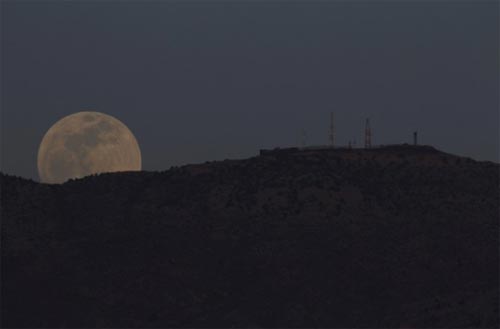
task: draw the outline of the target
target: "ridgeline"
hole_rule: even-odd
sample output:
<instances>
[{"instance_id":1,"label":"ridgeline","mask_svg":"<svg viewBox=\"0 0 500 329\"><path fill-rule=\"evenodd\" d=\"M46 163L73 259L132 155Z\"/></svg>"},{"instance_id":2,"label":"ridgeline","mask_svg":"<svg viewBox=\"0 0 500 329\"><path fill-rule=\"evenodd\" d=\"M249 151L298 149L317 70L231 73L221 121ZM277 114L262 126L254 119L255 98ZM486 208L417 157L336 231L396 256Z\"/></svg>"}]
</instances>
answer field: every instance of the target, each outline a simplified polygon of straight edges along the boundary
<instances>
[{"instance_id":1,"label":"ridgeline","mask_svg":"<svg viewBox=\"0 0 500 329\"><path fill-rule=\"evenodd\" d=\"M42 184L1 174L1 296L2 327L411 327L499 327L499 164L450 155L427 146L403 146L366 149L273 150L253 158L174 167L164 172L131 172L95 175L57 185Z\"/></svg>"}]
</instances>

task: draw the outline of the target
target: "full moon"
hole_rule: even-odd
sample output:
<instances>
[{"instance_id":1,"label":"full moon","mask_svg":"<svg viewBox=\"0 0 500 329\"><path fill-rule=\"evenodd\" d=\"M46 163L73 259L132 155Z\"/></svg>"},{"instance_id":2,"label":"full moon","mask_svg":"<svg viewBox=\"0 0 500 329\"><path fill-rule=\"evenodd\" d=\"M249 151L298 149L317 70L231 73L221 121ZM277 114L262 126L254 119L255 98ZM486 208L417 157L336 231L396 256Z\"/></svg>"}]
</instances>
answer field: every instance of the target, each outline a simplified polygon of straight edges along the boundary
<instances>
[{"instance_id":1,"label":"full moon","mask_svg":"<svg viewBox=\"0 0 500 329\"><path fill-rule=\"evenodd\" d=\"M62 183L72 178L79 178L96 173L126 171L136 171L141 170L141 153L138 143L131 131L119 120L111 116L102 113L85 111L66 116L54 124L47 132L43 138L39 148L37 161L40 180L45 183Z\"/></svg>"}]
</instances>

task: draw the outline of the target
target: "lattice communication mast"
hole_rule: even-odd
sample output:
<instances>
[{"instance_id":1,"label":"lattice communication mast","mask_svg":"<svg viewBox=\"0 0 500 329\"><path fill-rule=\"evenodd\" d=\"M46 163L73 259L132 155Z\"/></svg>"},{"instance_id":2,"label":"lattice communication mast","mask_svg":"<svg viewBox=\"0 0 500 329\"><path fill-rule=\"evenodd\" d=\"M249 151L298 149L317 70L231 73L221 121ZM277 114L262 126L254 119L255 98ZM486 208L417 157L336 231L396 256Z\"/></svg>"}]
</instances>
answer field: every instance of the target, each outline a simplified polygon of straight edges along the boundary
<instances>
[{"instance_id":1,"label":"lattice communication mast","mask_svg":"<svg viewBox=\"0 0 500 329\"><path fill-rule=\"evenodd\" d=\"M330 141L330 144L332 148L335 146L335 142L334 125L334 116L333 112L331 112L330 129L330 133L329 137Z\"/></svg>"},{"instance_id":2,"label":"lattice communication mast","mask_svg":"<svg viewBox=\"0 0 500 329\"><path fill-rule=\"evenodd\" d=\"M372 134L370 124L370 120L368 119L370 118L366 119L365 130L365 148L371 148L371 140Z\"/></svg>"},{"instance_id":3,"label":"lattice communication mast","mask_svg":"<svg viewBox=\"0 0 500 329\"><path fill-rule=\"evenodd\" d=\"M307 134L305 129L302 129L301 134L301 144L302 148L305 148L307 145Z\"/></svg>"}]
</instances>

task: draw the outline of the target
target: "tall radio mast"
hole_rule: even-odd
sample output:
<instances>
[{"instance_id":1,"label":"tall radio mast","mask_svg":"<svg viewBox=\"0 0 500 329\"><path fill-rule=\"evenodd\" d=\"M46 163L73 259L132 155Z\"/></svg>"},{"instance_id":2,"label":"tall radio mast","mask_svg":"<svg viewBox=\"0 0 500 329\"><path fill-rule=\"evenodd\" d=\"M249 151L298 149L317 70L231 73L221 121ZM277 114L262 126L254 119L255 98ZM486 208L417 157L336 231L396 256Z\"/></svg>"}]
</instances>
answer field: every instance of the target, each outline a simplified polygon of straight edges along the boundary
<instances>
[{"instance_id":1,"label":"tall radio mast","mask_svg":"<svg viewBox=\"0 0 500 329\"><path fill-rule=\"evenodd\" d=\"M367 120L366 118L365 131L365 148L371 148L371 139L372 135L371 130L369 118Z\"/></svg>"},{"instance_id":2,"label":"tall radio mast","mask_svg":"<svg viewBox=\"0 0 500 329\"><path fill-rule=\"evenodd\" d=\"M330 133L329 137L330 141L330 144L332 148L335 146L335 142L334 125L334 116L333 112L331 112L330 125Z\"/></svg>"}]
</instances>

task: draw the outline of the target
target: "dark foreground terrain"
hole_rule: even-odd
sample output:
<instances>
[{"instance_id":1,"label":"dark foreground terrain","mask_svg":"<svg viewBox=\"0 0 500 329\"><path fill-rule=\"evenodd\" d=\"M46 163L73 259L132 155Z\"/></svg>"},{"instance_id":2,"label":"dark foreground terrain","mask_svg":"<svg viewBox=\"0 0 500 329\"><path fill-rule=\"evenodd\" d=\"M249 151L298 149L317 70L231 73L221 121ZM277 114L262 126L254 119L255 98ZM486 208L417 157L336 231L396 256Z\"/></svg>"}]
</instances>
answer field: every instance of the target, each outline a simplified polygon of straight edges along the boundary
<instances>
[{"instance_id":1,"label":"dark foreground terrain","mask_svg":"<svg viewBox=\"0 0 500 329\"><path fill-rule=\"evenodd\" d=\"M498 327L499 291L499 165L491 162L478 162L440 152L430 147L395 146L369 150L324 150L292 152L274 152L246 160L216 162L175 168L159 173L150 172L105 174L68 182L62 185L46 185L10 176L1 175L1 310L3 327L393 327Z\"/></svg>"}]
</instances>

